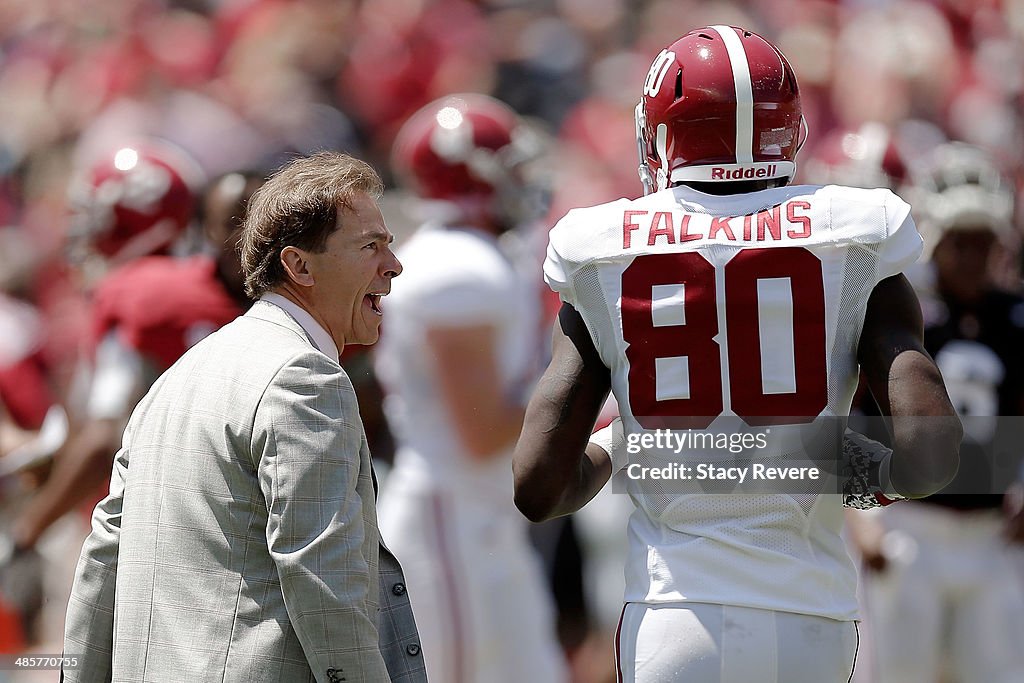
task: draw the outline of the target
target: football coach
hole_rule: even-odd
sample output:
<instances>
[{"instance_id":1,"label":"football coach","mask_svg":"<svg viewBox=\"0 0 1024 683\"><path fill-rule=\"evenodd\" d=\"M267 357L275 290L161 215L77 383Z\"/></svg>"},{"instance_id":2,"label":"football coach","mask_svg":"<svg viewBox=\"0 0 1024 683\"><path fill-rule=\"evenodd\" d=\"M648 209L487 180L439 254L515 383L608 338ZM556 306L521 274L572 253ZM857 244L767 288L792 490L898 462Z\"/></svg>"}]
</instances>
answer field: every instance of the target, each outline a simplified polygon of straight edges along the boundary
<instances>
[{"instance_id":1,"label":"football coach","mask_svg":"<svg viewBox=\"0 0 1024 683\"><path fill-rule=\"evenodd\" d=\"M381 545L375 511L376 483L352 385L338 361L343 345L376 342L381 318L379 303L402 268L389 246L392 239L377 205L383 184L368 164L341 153L322 153L290 162L270 178L250 201L240 245L247 292L256 302L247 313L197 344L160 378L134 411L115 459L109 495L97 505L77 568L65 625L65 656L78 660L62 674L63 681L167 681L368 683L425 681L423 658L401 570L395 558Z\"/></svg>"}]
</instances>

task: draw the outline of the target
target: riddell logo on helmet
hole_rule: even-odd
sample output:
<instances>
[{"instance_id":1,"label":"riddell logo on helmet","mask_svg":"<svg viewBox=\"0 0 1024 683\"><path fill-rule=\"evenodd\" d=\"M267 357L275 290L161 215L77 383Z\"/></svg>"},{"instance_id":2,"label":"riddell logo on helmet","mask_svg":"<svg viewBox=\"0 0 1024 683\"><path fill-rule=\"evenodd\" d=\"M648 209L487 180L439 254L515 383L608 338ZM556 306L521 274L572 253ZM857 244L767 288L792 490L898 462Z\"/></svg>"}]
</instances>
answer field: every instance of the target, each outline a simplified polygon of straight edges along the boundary
<instances>
[{"instance_id":1,"label":"riddell logo on helmet","mask_svg":"<svg viewBox=\"0 0 1024 683\"><path fill-rule=\"evenodd\" d=\"M776 169L776 164L768 164L770 165L760 167L736 168L731 170L721 167L712 167L710 175L712 180L734 180L775 177Z\"/></svg>"}]
</instances>

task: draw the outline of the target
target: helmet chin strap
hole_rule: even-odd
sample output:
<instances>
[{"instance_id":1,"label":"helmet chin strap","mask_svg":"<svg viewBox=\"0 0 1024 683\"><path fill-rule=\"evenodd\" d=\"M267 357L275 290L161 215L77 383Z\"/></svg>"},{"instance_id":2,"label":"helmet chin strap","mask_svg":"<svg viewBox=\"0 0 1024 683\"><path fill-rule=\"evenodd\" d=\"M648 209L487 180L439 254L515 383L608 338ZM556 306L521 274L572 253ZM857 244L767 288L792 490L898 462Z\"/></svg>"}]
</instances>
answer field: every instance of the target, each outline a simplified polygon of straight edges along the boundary
<instances>
[{"instance_id":1,"label":"helmet chin strap","mask_svg":"<svg viewBox=\"0 0 1024 683\"><path fill-rule=\"evenodd\" d=\"M634 112L635 128L639 161L638 174L643 187L644 195L648 195L656 191L666 189L669 185L667 142L668 126L663 123L658 126L655 135L655 150L661 165L653 175L648 164L643 133L646 127L646 115L643 108L642 99L635 108Z\"/></svg>"},{"instance_id":2,"label":"helmet chin strap","mask_svg":"<svg viewBox=\"0 0 1024 683\"><path fill-rule=\"evenodd\" d=\"M650 195L654 190L654 181L647 163L643 133L646 123L646 116L643 107L642 99L636 106L634 112L635 130L639 162L638 173L643 189L644 195Z\"/></svg>"},{"instance_id":3,"label":"helmet chin strap","mask_svg":"<svg viewBox=\"0 0 1024 683\"><path fill-rule=\"evenodd\" d=\"M645 164L641 164L638 168L638 174L642 184L644 195L650 195L654 190L654 182L649 169Z\"/></svg>"},{"instance_id":4,"label":"helmet chin strap","mask_svg":"<svg viewBox=\"0 0 1024 683\"><path fill-rule=\"evenodd\" d=\"M666 189L669 185L667 143L668 127L666 123L662 123L657 126L656 135L655 148L660 162L660 166L657 171L657 187L658 191Z\"/></svg>"}]
</instances>

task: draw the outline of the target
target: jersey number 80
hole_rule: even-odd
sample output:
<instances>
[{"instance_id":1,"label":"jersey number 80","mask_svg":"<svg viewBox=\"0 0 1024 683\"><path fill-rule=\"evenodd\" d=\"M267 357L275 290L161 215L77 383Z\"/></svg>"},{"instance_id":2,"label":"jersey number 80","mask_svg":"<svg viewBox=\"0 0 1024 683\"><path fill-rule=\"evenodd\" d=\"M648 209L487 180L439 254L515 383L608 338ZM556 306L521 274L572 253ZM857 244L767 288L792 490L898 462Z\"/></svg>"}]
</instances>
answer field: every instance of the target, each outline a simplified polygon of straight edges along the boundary
<instances>
[{"instance_id":1,"label":"jersey number 80","mask_svg":"<svg viewBox=\"0 0 1024 683\"><path fill-rule=\"evenodd\" d=\"M743 249L724 266L720 293L714 266L697 252L638 255L622 274L622 326L629 366L628 387L631 412L645 430L667 427L705 428L724 411L723 381L728 383L731 410L750 425L810 423L827 405L825 308L821 261L810 251L797 247ZM765 387L762 349L778 343L792 344L792 348L780 349L783 358L791 358L791 391ZM780 316L783 324L791 320L792 326L774 339L762 338L762 329L772 329L772 321L759 319L762 309L759 291L779 292L779 285L789 293L789 304ZM664 361L681 361L685 355L687 396L659 397L658 372ZM683 309L672 312L672 322L657 321L653 315L655 288L667 286L682 290L682 300L670 303ZM719 305L723 302L728 356L723 360L719 338Z\"/></svg>"}]
</instances>

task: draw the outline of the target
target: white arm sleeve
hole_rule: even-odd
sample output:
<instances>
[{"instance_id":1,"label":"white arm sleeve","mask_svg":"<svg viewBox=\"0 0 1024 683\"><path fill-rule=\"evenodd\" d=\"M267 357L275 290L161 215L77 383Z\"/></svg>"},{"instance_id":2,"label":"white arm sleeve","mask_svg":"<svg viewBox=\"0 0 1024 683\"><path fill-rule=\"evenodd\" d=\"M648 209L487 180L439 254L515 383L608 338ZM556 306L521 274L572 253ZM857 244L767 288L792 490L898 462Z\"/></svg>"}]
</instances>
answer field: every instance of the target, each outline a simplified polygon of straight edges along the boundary
<instances>
[{"instance_id":1,"label":"white arm sleeve","mask_svg":"<svg viewBox=\"0 0 1024 683\"><path fill-rule=\"evenodd\" d=\"M627 444L621 417L616 417L611 423L591 436L589 442L602 448L609 456L612 462L612 474L616 473L628 464Z\"/></svg>"},{"instance_id":2,"label":"white arm sleeve","mask_svg":"<svg viewBox=\"0 0 1024 683\"><path fill-rule=\"evenodd\" d=\"M907 268L919 259L923 249L923 241L910 214L910 206L897 196L891 195L886 204L887 236L878 246L878 271L876 277L876 282L903 272Z\"/></svg>"},{"instance_id":3,"label":"white arm sleeve","mask_svg":"<svg viewBox=\"0 0 1024 683\"><path fill-rule=\"evenodd\" d=\"M565 242L565 237L572 229L572 220L573 212L568 212L552 229L549 234L549 241L543 268L544 280L553 291L558 294L561 300L575 307L576 303L572 282L572 277L562 252Z\"/></svg>"}]
</instances>

